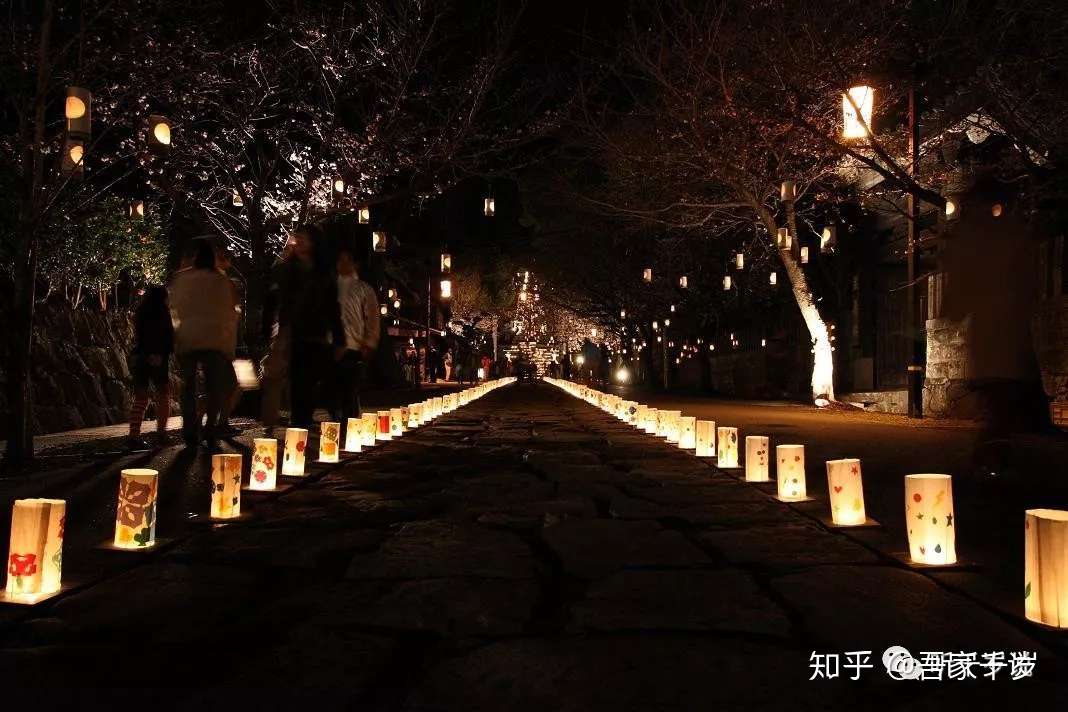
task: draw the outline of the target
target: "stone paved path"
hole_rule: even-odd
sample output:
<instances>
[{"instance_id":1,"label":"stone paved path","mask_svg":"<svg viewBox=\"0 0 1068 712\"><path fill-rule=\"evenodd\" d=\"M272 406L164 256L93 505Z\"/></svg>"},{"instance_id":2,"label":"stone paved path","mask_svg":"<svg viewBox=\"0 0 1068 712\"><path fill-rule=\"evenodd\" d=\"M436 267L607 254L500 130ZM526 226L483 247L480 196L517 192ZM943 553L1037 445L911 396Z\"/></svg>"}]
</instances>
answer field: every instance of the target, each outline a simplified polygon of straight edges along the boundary
<instances>
[{"instance_id":1,"label":"stone paved path","mask_svg":"<svg viewBox=\"0 0 1068 712\"><path fill-rule=\"evenodd\" d=\"M253 521L201 530L150 556L100 551L100 581L32 610L5 608L0 617L0 674L10 688L34 688L59 698L63 686L183 688L162 693L122 692L115 698L140 710L214 708L471 710L955 709L964 705L1057 705L1066 702L1065 639L998 616L921 573L913 572L673 447L656 441L549 385L508 386L405 437L310 478L283 495L252 502ZM917 651L1038 651L1037 675L1031 681L890 682L881 668L881 652L892 643ZM859 680L810 681L809 655L871 649L874 667ZM107 693L81 698L103 704Z\"/></svg>"}]
</instances>

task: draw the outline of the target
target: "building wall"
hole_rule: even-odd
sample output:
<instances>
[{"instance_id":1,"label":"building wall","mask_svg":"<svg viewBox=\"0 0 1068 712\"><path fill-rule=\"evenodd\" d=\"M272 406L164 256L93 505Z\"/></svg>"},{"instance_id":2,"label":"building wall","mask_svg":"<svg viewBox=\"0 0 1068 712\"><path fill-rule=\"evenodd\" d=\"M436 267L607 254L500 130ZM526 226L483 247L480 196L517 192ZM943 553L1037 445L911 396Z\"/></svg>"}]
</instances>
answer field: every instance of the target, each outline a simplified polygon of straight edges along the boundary
<instances>
[{"instance_id":1,"label":"building wall","mask_svg":"<svg viewBox=\"0 0 1068 712\"><path fill-rule=\"evenodd\" d=\"M945 317L926 320L927 349L926 360L926 374L923 392L923 413L929 417L946 417L958 413L959 400L963 397L968 373L970 316L959 321Z\"/></svg>"}]
</instances>

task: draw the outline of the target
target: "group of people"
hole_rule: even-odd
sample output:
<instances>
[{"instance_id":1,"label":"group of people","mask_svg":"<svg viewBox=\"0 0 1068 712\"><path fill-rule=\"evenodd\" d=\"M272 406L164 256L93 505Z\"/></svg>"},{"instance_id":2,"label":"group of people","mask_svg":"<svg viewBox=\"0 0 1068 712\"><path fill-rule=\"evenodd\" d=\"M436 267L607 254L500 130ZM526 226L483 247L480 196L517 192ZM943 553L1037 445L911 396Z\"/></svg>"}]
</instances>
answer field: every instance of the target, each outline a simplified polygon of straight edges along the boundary
<instances>
[{"instance_id":1,"label":"group of people","mask_svg":"<svg viewBox=\"0 0 1068 712\"><path fill-rule=\"evenodd\" d=\"M264 341L270 344L262 364L262 419L268 430L278 424L285 387L289 385L291 425L311 426L320 388L329 384L331 416L341 421L360 414L359 391L362 370L379 341L380 333L378 302L374 289L359 277L357 256L350 245L329 246L317 226L307 225L295 230L271 272L263 313ZM182 384L180 400L185 444L194 448L202 442L213 448L217 439L233 432L228 419L241 393L234 365L241 306L238 289L228 276L228 253L208 237L192 239L169 286L148 288L134 316L134 343L130 360L134 389L130 415L129 441L132 448L148 447L140 434L150 388L154 389L159 445L165 443L170 391L170 358L176 357ZM198 373L203 373L203 417L198 406Z\"/></svg>"}]
</instances>

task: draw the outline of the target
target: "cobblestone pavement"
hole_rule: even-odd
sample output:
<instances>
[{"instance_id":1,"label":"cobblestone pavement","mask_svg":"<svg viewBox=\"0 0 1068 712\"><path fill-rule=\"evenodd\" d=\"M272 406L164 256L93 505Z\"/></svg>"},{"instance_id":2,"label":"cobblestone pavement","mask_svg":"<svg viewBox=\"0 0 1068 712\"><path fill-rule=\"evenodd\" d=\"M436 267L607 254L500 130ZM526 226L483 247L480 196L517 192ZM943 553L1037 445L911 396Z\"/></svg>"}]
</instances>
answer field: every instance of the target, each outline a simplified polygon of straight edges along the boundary
<instances>
[{"instance_id":1,"label":"cobblestone pavement","mask_svg":"<svg viewBox=\"0 0 1068 712\"><path fill-rule=\"evenodd\" d=\"M0 610L0 673L8 688L43 702L59 702L65 686L167 689L82 692L81 708L129 703L143 710L170 708L481 710L957 709L963 705L1065 708L1065 638L993 612L945 583L904 566L693 457L645 435L545 383L505 387L425 427L331 468L315 465L311 476L283 494L249 498L252 519L223 526L160 523L159 537L181 536L149 555L98 550L90 545L110 537L110 521L92 519L68 533L67 580L79 588L32 609L6 607ZM1033 678L1012 682L1006 668L991 682L975 667L976 680L890 682L881 664L882 650L895 644L919 651L1033 651L1039 655ZM811 652L843 654L840 678L812 681ZM844 652L867 650L873 669L848 669Z\"/></svg>"}]
</instances>

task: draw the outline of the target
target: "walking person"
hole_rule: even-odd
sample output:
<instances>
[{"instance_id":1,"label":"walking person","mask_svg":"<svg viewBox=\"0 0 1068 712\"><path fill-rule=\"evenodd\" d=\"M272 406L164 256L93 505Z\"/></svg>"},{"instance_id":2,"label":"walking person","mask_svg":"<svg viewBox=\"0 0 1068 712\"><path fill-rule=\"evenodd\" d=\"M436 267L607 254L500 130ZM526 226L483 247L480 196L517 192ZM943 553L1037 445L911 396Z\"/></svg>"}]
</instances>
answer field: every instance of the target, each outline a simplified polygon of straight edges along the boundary
<instances>
[{"instance_id":1,"label":"walking person","mask_svg":"<svg viewBox=\"0 0 1068 712\"><path fill-rule=\"evenodd\" d=\"M451 349L445 351L444 362L444 378L443 380L447 382L451 380L453 376L453 353Z\"/></svg>"},{"instance_id":2,"label":"walking person","mask_svg":"<svg viewBox=\"0 0 1068 712\"><path fill-rule=\"evenodd\" d=\"M151 286L146 291L134 315L134 343L130 360L134 392L129 415L129 431L127 445L132 450L146 450L150 446L141 436L141 428L148 401L149 387L153 387L157 425L156 431L157 445L161 447L166 444L166 430L170 404L169 376L171 355L174 349L174 333L166 289L161 286Z\"/></svg>"},{"instance_id":3,"label":"walking person","mask_svg":"<svg viewBox=\"0 0 1068 712\"><path fill-rule=\"evenodd\" d=\"M235 307L232 323L232 328L227 336L230 345L225 354L229 361L229 367L225 374L226 384L226 390L217 429L218 435L222 437L232 437L242 432L230 424L230 417L242 394L234 365L234 361L236 357L239 313L241 301L238 287L234 279L230 278L228 273L232 265L229 251L224 245L216 245L216 267L221 274L226 277L231 286L233 303Z\"/></svg>"},{"instance_id":4,"label":"walking person","mask_svg":"<svg viewBox=\"0 0 1068 712\"><path fill-rule=\"evenodd\" d=\"M344 350L336 364L336 375L335 402L332 412L336 421L343 424L351 417L358 417L362 414L359 397L359 389L365 369L380 340L380 315L377 297L374 288L359 278L359 264L351 247L347 245L340 245L337 254L337 290L340 307L340 316L344 332Z\"/></svg>"},{"instance_id":5,"label":"walking person","mask_svg":"<svg viewBox=\"0 0 1068 712\"><path fill-rule=\"evenodd\" d=\"M280 423L280 414L285 388L288 382L291 345L292 299L290 293L292 263L298 259L298 252L310 250L303 235L295 234L290 237L278 259L271 269L264 301L262 317L262 333L264 343L268 344L267 351L261 362L261 418L268 438L272 435L273 428Z\"/></svg>"},{"instance_id":6,"label":"walking person","mask_svg":"<svg viewBox=\"0 0 1068 712\"><path fill-rule=\"evenodd\" d=\"M217 436L216 429L227 387L226 369L232 368L225 354L230 347L235 311L232 286L229 280L216 269L215 252L208 239L199 238L193 241L193 263L191 268L177 273L169 286L171 312L174 324L175 349L182 376L181 405L183 420L183 436L187 446L196 447L201 437L200 420L197 414L197 373L203 371L207 405L203 435L209 447L215 448Z\"/></svg>"}]
</instances>

